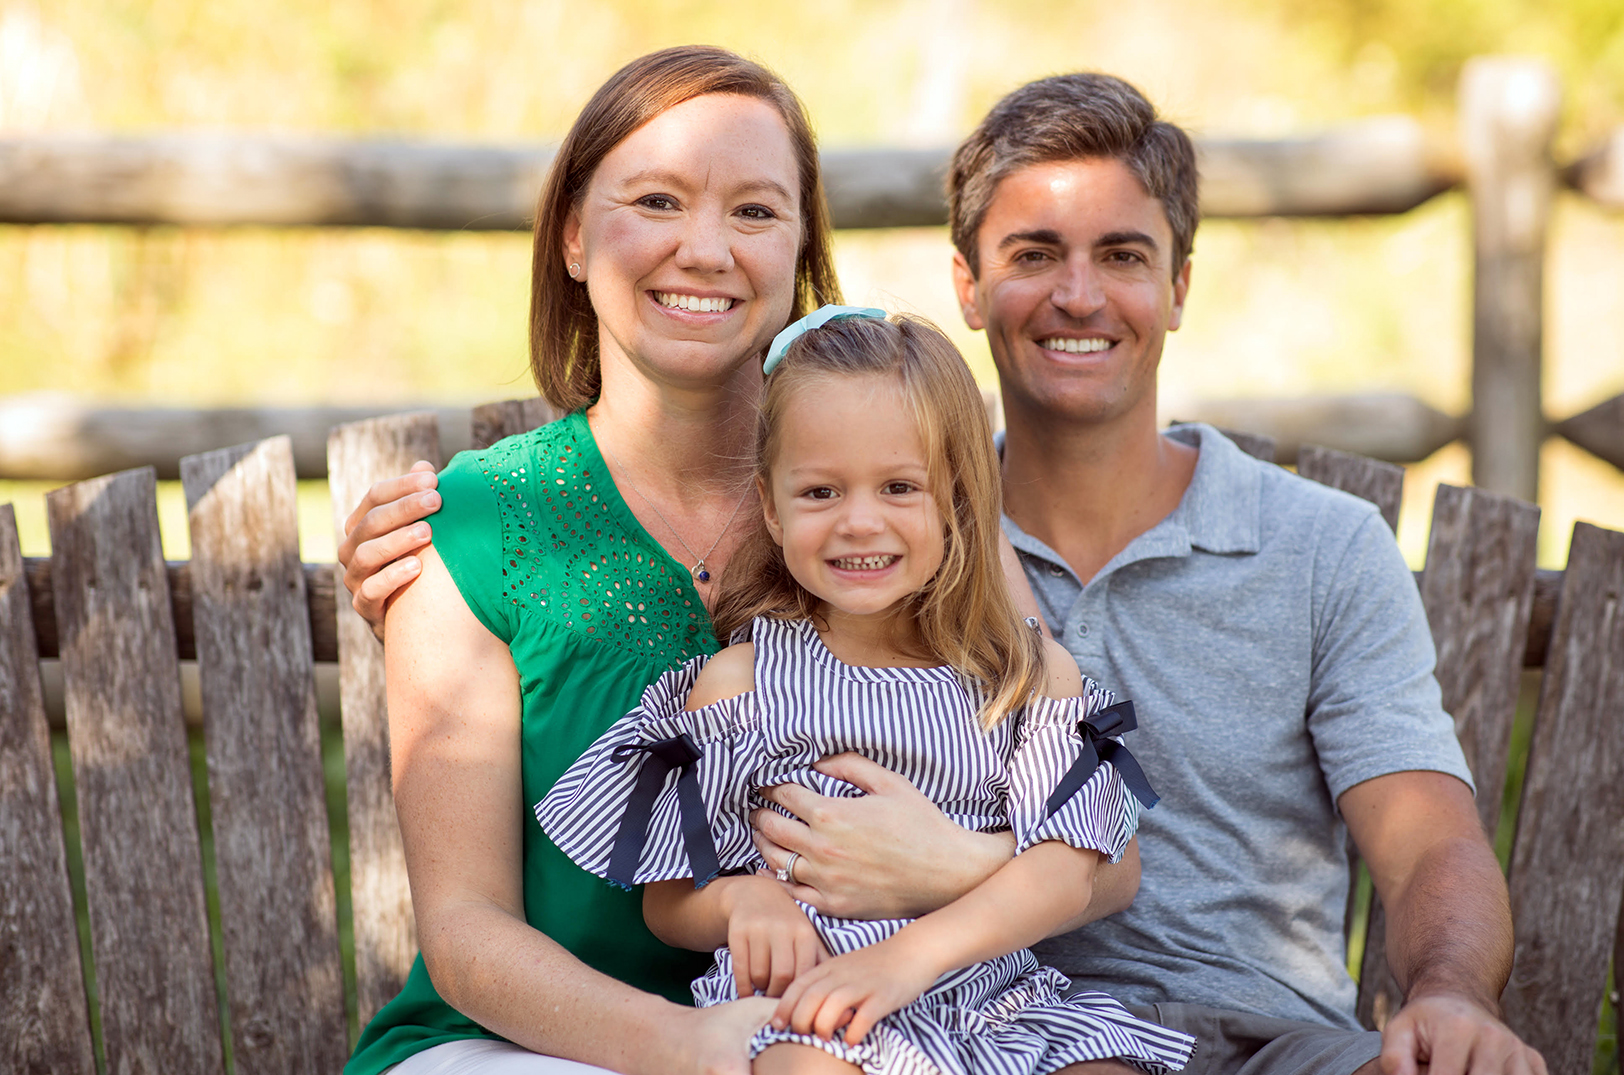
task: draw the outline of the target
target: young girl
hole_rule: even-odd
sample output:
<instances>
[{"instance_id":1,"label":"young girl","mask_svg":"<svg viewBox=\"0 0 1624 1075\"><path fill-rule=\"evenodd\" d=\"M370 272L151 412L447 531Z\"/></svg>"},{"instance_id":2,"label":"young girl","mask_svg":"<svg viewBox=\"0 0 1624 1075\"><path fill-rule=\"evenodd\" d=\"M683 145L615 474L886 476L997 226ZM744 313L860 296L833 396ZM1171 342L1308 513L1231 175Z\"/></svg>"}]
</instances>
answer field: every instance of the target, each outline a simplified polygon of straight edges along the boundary
<instances>
[{"instance_id":1,"label":"young girl","mask_svg":"<svg viewBox=\"0 0 1624 1075\"><path fill-rule=\"evenodd\" d=\"M1091 1061L1125 1061L1151 1073L1183 1068L1194 1039L1134 1017L1107 995L1089 992L1066 998L1067 979L1036 962L1025 946L1063 929L1087 906L1098 859L1118 859L1154 793L1113 734L1133 727L1131 708L1080 675L1067 652L1022 624L1005 584L997 550L1000 500L996 461L978 390L956 348L928 323L872 310L829 306L785 329L769 350L757 456L763 525L725 572L714 614L717 633L735 644L665 675L560 780L535 811L546 833L581 866L624 885L645 884L644 915L653 932L671 945L716 952L716 965L693 986L702 1007L761 992L782 1002L750 1046L758 1071L821 1070L836 1058L869 1074L1063 1071ZM860 793L813 768L818 758L854 750L905 776L957 823L981 831L1014 830L1017 856L968 895L918 920L860 921L829 918L786 894L794 863L772 878L751 842L748 811L764 804L755 788L793 781L830 796ZM1131 1070L1114 1062L1075 1070Z\"/></svg>"}]
</instances>

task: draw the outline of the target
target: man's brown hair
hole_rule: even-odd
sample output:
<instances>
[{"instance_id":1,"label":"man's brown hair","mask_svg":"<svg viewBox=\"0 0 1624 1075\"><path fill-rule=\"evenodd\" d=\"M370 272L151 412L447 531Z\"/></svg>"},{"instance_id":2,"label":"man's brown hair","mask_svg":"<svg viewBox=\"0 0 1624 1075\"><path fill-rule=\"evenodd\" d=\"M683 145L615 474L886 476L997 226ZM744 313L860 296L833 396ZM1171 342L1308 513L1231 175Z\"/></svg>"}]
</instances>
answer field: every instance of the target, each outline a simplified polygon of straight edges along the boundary
<instances>
[{"instance_id":1,"label":"man's brown hair","mask_svg":"<svg viewBox=\"0 0 1624 1075\"><path fill-rule=\"evenodd\" d=\"M710 46L679 46L644 55L618 70L588 101L561 144L539 198L534 229L530 315L530 366L538 388L549 403L563 411L579 410L597 397L601 387L598 323L584 285L571 279L564 262L563 237L570 210L578 206L602 160L631 133L670 109L689 100L711 94L731 94L763 100L776 109L787 127L797 160L803 233L796 269L792 320L825 303L840 301L833 260L831 233L814 135L800 100L773 71L724 49Z\"/></svg>"},{"instance_id":2,"label":"man's brown hair","mask_svg":"<svg viewBox=\"0 0 1624 1075\"><path fill-rule=\"evenodd\" d=\"M1173 234L1172 271L1176 275L1189 257L1200 213L1197 164L1193 144L1183 129L1159 119L1153 106L1134 86L1114 76L1089 72L1055 76L1026 84L1000 100L955 152L947 179L951 239L976 277L980 271L977 236L999 182L1022 167L1050 162L1107 158L1122 161L1150 195L1161 203Z\"/></svg>"}]
</instances>

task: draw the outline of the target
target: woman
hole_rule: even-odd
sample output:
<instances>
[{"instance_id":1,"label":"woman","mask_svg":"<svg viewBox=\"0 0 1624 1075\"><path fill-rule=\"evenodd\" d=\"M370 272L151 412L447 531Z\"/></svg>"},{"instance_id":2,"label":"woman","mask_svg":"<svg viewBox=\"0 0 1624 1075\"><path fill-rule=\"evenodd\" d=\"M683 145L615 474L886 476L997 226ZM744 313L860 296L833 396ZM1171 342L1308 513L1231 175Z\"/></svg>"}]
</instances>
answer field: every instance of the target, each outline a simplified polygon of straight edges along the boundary
<instances>
[{"instance_id":1,"label":"woman","mask_svg":"<svg viewBox=\"0 0 1624 1075\"><path fill-rule=\"evenodd\" d=\"M427 473L379 484L357 511L343 550L358 607L414 578L394 599L386 633L394 787L423 953L402 992L364 1032L347 1073L456 1071L565 1071L562 1056L618 1071L748 1071L744 1044L774 1008L762 997L697 1012L680 1004L703 961L660 945L643 926L638 895L615 893L568 862L526 818L526 808L665 669L716 646L704 604L754 510L749 461L763 349L787 320L837 296L813 137L797 100L769 71L717 48L685 47L648 55L615 74L587 105L561 147L538 206L533 267L531 366L546 397L570 417L482 453L459 456L438 480L446 508L433 521L435 542L370 583L359 581L426 539L426 530L396 528L422 512ZM940 905L984 878L1010 855L1009 840L961 831L869 762L837 758L831 771L883 793L872 798L893 817L854 817L844 834L863 875L888 831L919 845L872 895L838 879L838 857L816 856L841 912L866 917ZM952 870L917 871L917 862L952 863ZM779 799L795 811L797 788Z\"/></svg>"}]
</instances>

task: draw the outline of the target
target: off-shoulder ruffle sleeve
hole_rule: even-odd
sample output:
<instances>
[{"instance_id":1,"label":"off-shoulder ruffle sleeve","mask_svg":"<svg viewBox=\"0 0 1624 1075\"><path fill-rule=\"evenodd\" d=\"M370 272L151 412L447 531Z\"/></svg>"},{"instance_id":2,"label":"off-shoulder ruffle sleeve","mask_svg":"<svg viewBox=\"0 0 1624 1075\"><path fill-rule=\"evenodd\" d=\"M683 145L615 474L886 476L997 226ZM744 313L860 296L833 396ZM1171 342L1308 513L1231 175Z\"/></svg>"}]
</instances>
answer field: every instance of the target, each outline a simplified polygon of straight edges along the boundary
<instances>
[{"instance_id":1,"label":"off-shoulder ruffle sleeve","mask_svg":"<svg viewBox=\"0 0 1624 1075\"><path fill-rule=\"evenodd\" d=\"M1018 854L1045 840L1058 840L1074 847L1098 850L1111 862L1118 861L1137 828L1143 793L1151 806L1156 801L1135 761L1121 756L1126 750L1117 731L1132 727L1131 705L1113 706L1113 693L1086 679L1084 693L1077 698L1036 698L1021 715L1011 767L1010 817ZM1130 769L1138 794L1123 779Z\"/></svg>"},{"instance_id":2,"label":"off-shoulder ruffle sleeve","mask_svg":"<svg viewBox=\"0 0 1624 1075\"><path fill-rule=\"evenodd\" d=\"M644 692L640 705L610 727L565 773L534 809L537 822L560 849L585 870L619 883L639 884L694 876L702 885L719 871L738 870L753 859L747 816L748 770L760 757L760 735L753 691L688 712L682 708L707 657L700 656L661 677ZM697 867L689 857L698 840ZM640 842L637 837L638 824L646 818ZM710 862L706 846L714 846L715 859Z\"/></svg>"}]
</instances>

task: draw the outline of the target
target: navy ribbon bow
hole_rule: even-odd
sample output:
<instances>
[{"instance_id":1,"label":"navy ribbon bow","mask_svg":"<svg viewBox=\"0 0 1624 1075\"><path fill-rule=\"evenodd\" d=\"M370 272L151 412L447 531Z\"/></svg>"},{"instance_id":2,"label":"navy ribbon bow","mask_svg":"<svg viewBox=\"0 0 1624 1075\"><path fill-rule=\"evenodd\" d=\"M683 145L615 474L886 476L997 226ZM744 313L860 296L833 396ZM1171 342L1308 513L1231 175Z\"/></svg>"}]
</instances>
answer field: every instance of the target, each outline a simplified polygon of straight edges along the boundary
<instances>
[{"instance_id":1,"label":"navy ribbon bow","mask_svg":"<svg viewBox=\"0 0 1624 1075\"><path fill-rule=\"evenodd\" d=\"M718 854L706 817L695 764L703 755L687 733L651 744L621 746L612 755L613 761L624 762L637 753L647 753L625 809L608 864L607 878L627 888L632 887L645 844L648 824L657 798L668 774L674 769L680 770L677 785L680 827L696 887L704 885L720 873Z\"/></svg>"},{"instance_id":2,"label":"navy ribbon bow","mask_svg":"<svg viewBox=\"0 0 1624 1075\"><path fill-rule=\"evenodd\" d=\"M1137 761L1127 748L1110 737L1134 730L1138 726L1132 700L1124 700L1101 710L1093 716L1079 722L1078 730L1083 740L1083 751L1063 776L1046 802L1044 819L1051 817L1087 782L1102 761L1110 762L1118 771L1128 789L1146 808L1153 807L1159 800Z\"/></svg>"}]
</instances>

